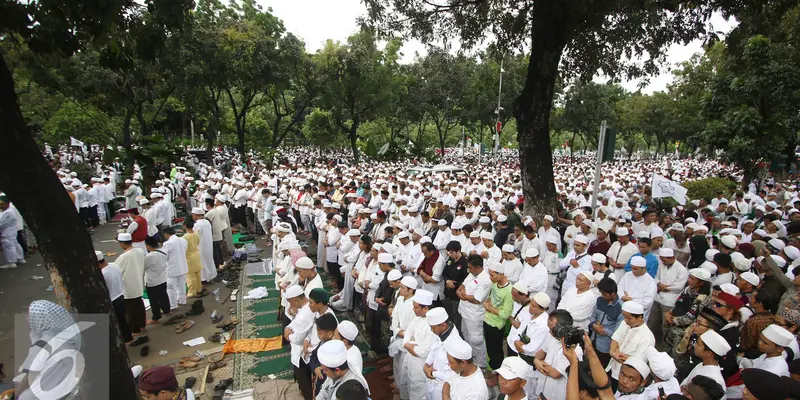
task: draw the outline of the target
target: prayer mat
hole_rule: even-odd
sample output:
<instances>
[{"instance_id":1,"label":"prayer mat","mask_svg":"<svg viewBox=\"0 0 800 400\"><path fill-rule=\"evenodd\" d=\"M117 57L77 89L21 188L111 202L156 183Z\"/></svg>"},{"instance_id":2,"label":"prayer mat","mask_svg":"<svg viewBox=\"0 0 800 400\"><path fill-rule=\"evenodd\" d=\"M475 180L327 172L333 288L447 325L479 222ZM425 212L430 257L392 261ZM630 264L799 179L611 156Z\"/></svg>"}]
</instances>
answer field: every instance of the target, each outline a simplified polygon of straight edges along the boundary
<instances>
[{"instance_id":1,"label":"prayer mat","mask_svg":"<svg viewBox=\"0 0 800 400\"><path fill-rule=\"evenodd\" d=\"M223 348L223 354L247 352L250 353L278 350L282 348L282 338L279 336L263 339L233 339L226 342Z\"/></svg>"},{"instance_id":2,"label":"prayer mat","mask_svg":"<svg viewBox=\"0 0 800 400\"><path fill-rule=\"evenodd\" d=\"M232 238L234 245L239 244L254 243L255 241L256 240L251 240L243 241L239 239L243 236L251 236L252 238L252 235L245 235L237 233L232 233Z\"/></svg>"}]
</instances>

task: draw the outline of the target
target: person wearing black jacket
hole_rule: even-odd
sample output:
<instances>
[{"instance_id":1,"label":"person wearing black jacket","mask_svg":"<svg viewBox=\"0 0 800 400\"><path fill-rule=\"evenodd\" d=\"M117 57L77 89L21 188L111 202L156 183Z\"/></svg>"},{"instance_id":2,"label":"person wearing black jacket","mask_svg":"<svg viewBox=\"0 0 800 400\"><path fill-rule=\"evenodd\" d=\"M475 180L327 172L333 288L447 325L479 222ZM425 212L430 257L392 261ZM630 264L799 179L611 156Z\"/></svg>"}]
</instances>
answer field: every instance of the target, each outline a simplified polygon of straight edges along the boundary
<instances>
[{"instance_id":1,"label":"person wearing black jacket","mask_svg":"<svg viewBox=\"0 0 800 400\"><path fill-rule=\"evenodd\" d=\"M461 326L461 315L458 313L459 299L456 292L466 278L469 273L467 266L467 258L461 251L461 243L457 241L451 241L446 246L446 251L449 256L442 273L442 279L445 281L443 305L448 314L449 319L453 322L455 326Z\"/></svg>"},{"instance_id":2,"label":"person wearing black jacket","mask_svg":"<svg viewBox=\"0 0 800 400\"><path fill-rule=\"evenodd\" d=\"M381 257L386 253L379 255L379 268L385 273L383 279L380 283L375 295L375 300L378 305L377 311L373 313L372 325L370 334L371 348L378 354L386 353L388 349L388 336L383 333L389 329L382 329L390 319L388 309L392 302L394 297L395 287L398 285L402 275L399 270L394 269L394 262L390 262L388 258L381 262Z\"/></svg>"}]
</instances>

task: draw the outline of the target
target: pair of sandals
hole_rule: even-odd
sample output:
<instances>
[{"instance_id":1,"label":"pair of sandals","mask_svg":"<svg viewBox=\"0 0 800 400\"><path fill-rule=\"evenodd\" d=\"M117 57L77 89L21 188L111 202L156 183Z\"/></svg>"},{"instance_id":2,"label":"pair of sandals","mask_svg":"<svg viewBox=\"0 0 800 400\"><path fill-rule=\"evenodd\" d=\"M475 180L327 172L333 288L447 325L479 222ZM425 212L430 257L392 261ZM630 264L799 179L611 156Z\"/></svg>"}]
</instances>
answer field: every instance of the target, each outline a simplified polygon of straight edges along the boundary
<instances>
[{"instance_id":1,"label":"pair of sandals","mask_svg":"<svg viewBox=\"0 0 800 400\"><path fill-rule=\"evenodd\" d=\"M218 382L218 383L214 388L214 392L212 400L222 400L227 389L229 387L233 384L233 378L228 378L230 379L225 379Z\"/></svg>"},{"instance_id":2,"label":"pair of sandals","mask_svg":"<svg viewBox=\"0 0 800 400\"><path fill-rule=\"evenodd\" d=\"M177 327L176 328L176 334L179 334L184 332L188 330L194 326L195 322L191 320L187 320Z\"/></svg>"}]
</instances>

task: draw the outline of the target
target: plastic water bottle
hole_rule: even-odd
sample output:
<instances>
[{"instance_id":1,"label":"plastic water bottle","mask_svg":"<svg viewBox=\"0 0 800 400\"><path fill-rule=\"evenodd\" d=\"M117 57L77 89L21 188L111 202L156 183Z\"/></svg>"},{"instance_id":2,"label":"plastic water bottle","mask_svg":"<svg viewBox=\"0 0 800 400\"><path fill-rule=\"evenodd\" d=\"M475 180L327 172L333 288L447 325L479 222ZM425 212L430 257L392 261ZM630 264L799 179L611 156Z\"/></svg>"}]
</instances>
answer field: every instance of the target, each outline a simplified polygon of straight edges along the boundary
<instances>
[{"instance_id":1,"label":"plastic water bottle","mask_svg":"<svg viewBox=\"0 0 800 400\"><path fill-rule=\"evenodd\" d=\"M219 288L218 288L213 291L213 292L216 302L218 302L220 301Z\"/></svg>"}]
</instances>

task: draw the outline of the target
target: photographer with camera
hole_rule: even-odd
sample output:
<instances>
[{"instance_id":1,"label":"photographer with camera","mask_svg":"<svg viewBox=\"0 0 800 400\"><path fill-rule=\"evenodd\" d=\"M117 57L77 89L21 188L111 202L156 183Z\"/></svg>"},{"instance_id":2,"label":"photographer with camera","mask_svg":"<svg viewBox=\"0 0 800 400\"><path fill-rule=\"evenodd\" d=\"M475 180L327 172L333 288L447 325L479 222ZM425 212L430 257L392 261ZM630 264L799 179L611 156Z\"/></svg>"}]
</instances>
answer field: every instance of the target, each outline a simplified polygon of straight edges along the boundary
<instances>
[{"instance_id":1,"label":"photographer with camera","mask_svg":"<svg viewBox=\"0 0 800 400\"><path fill-rule=\"evenodd\" d=\"M583 331L572 326L573 320L566 310L556 310L549 315L548 325L550 332L542 349L538 352L534 361L534 367L539 374L537 384L536 393L540 393L545 399L562 399L566 397L567 381L567 371L570 364L563 352L562 338L568 346L580 342ZM575 349L578 358L582 357L582 350ZM577 335L577 342L573 341Z\"/></svg>"},{"instance_id":2,"label":"photographer with camera","mask_svg":"<svg viewBox=\"0 0 800 400\"><path fill-rule=\"evenodd\" d=\"M613 334L610 349L611 360L605 370L610 371L612 380L612 389L616 391L620 374L621 367L629 357L634 356L642 360L646 358L646 350L650 347L655 345L655 340L654 336L645 323L643 306L635 301L627 301L622 305L623 321Z\"/></svg>"},{"instance_id":3,"label":"photographer with camera","mask_svg":"<svg viewBox=\"0 0 800 400\"><path fill-rule=\"evenodd\" d=\"M583 348L583 362L580 361L576 350L576 345L568 345L562 341L562 352L569 362L569 367L567 388L566 395L566 400L600 399L607 400L616 399L609 385L609 378L596 352L588 335L584 334L582 338Z\"/></svg>"}]
</instances>

